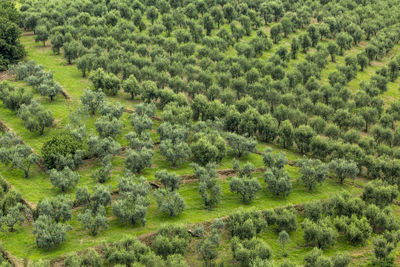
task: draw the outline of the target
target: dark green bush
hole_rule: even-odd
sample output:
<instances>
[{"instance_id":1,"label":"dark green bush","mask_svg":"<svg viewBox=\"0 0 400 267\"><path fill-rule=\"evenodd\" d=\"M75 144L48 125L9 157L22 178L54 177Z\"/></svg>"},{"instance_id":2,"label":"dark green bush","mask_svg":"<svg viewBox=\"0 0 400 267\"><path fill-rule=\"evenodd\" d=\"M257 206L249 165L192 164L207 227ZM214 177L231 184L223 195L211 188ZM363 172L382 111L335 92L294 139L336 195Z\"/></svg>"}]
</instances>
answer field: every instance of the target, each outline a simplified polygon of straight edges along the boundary
<instances>
[{"instance_id":1,"label":"dark green bush","mask_svg":"<svg viewBox=\"0 0 400 267\"><path fill-rule=\"evenodd\" d=\"M47 168L51 169L56 167L69 159L75 162L75 155L79 155L76 153L84 148L84 145L71 134L68 132L64 132L54 136L43 145L41 152L42 155Z\"/></svg>"}]
</instances>

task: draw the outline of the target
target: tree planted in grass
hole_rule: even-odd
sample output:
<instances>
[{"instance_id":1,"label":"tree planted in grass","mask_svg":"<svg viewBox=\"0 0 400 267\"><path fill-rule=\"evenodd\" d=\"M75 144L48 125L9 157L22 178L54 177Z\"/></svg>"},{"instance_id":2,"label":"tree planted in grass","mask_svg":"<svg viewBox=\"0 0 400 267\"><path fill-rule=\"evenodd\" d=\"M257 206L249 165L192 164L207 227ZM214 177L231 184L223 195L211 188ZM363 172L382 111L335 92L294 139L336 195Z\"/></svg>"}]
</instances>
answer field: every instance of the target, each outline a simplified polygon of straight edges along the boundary
<instances>
[{"instance_id":1,"label":"tree planted in grass","mask_svg":"<svg viewBox=\"0 0 400 267\"><path fill-rule=\"evenodd\" d=\"M247 240L241 240L236 237L234 237L231 242L231 246L233 257L236 261L240 262L241 266L250 266L258 260L265 261L261 266L265 266L266 262L271 258L272 252L269 246L263 241L259 239L255 238Z\"/></svg>"},{"instance_id":2,"label":"tree planted in grass","mask_svg":"<svg viewBox=\"0 0 400 267\"><path fill-rule=\"evenodd\" d=\"M129 176L121 178L118 184L118 188L120 193L120 198L112 204L112 207L114 215L119 218L120 222L124 224L134 224L140 223L144 226L146 223L147 206L150 204L148 197L150 193L150 186L147 182L145 178L142 177L136 182L133 181L137 178L134 176Z\"/></svg>"},{"instance_id":3,"label":"tree planted in grass","mask_svg":"<svg viewBox=\"0 0 400 267\"><path fill-rule=\"evenodd\" d=\"M319 183L321 186L322 184L326 178L328 169L326 165L319 160L311 159L307 159L305 158L298 161L299 165L300 163L301 180L305 186L308 190L308 191L312 191L316 186Z\"/></svg>"},{"instance_id":4,"label":"tree planted in grass","mask_svg":"<svg viewBox=\"0 0 400 267\"><path fill-rule=\"evenodd\" d=\"M130 122L134 129L138 134L140 134L146 130L151 130L153 125L153 122L150 117L145 114L139 115L135 113L130 116Z\"/></svg>"},{"instance_id":5,"label":"tree planted in grass","mask_svg":"<svg viewBox=\"0 0 400 267\"><path fill-rule=\"evenodd\" d=\"M24 211L25 207L20 203L19 203L14 206L8 209L7 214L1 217L0 218L0 227L4 226L8 227L9 232L12 232L16 229L14 229L17 225L21 225L25 220Z\"/></svg>"},{"instance_id":6,"label":"tree planted in grass","mask_svg":"<svg viewBox=\"0 0 400 267\"><path fill-rule=\"evenodd\" d=\"M110 95L115 96L118 92L120 88L120 81L118 77L115 74L111 73L107 73L101 68L99 68L93 72L89 77L89 78L92 82L96 91L102 90L103 91L108 95Z\"/></svg>"},{"instance_id":7,"label":"tree planted in grass","mask_svg":"<svg viewBox=\"0 0 400 267\"><path fill-rule=\"evenodd\" d=\"M36 209L36 214L39 216L45 215L50 217L56 221L57 222L64 222L70 220L72 216L72 208L73 204L71 200L67 197L63 195L60 195L60 196L52 198L46 198L39 202L39 203Z\"/></svg>"},{"instance_id":8,"label":"tree planted in grass","mask_svg":"<svg viewBox=\"0 0 400 267\"><path fill-rule=\"evenodd\" d=\"M77 172L73 172L69 167L65 167L62 171L59 171L53 168L50 172L50 180L53 185L54 186L59 188L63 192L65 192L70 189L74 188L77 184L81 176Z\"/></svg>"},{"instance_id":9,"label":"tree planted in grass","mask_svg":"<svg viewBox=\"0 0 400 267\"><path fill-rule=\"evenodd\" d=\"M153 151L149 150L150 149L143 148L142 150L138 151L132 150L128 151L128 154L125 161L125 167L129 170L134 173L139 173L145 168L150 168L152 164Z\"/></svg>"},{"instance_id":10,"label":"tree planted in grass","mask_svg":"<svg viewBox=\"0 0 400 267\"><path fill-rule=\"evenodd\" d=\"M222 192L221 186L217 183L218 175L216 168L216 163L210 163L203 167L194 163L190 164L195 170L195 175L200 179L199 186L199 192L203 200L204 204L207 209L210 209L214 207L219 203Z\"/></svg>"},{"instance_id":11,"label":"tree planted in grass","mask_svg":"<svg viewBox=\"0 0 400 267\"><path fill-rule=\"evenodd\" d=\"M229 145L230 145L234 152L236 156L240 158L242 155L248 152L254 152L257 144L257 141L253 138L247 138L243 136L233 133L227 133L227 134L226 138Z\"/></svg>"},{"instance_id":12,"label":"tree planted in grass","mask_svg":"<svg viewBox=\"0 0 400 267\"><path fill-rule=\"evenodd\" d=\"M68 64L72 64L72 60L74 60L78 58L82 48L77 41L71 41L63 44L63 49L64 53L63 55L65 59L67 59Z\"/></svg>"},{"instance_id":13,"label":"tree planted in grass","mask_svg":"<svg viewBox=\"0 0 400 267\"><path fill-rule=\"evenodd\" d=\"M267 185L267 187L270 191L272 193L276 195L277 196L281 195L285 198L289 195L292 189L292 184L290 180L290 178L286 170L282 168L283 169L279 169L274 167L266 170L264 174L264 180Z\"/></svg>"},{"instance_id":14,"label":"tree planted in grass","mask_svg":"<svg viewBox=\"0 0 400 267\"><path fill-rule=\"evenodd\" d=\"M8 84L9 83L3 82L1 83L0 84L0 100L2 101L6 108L11 109L9 110L15 111L19 109L22 104L29 105L33 97L32 93L31 93L27 91L23 88L17 88Z\"/></svg>"},{"instance_id":15,"label":"tree planted in grass","mask_svg":"<svg viewBox=\"0 0 400 267\"><path fill-rule=\"evenodd\" d=\"M111 154L107 154L101 161L101 167L94 172L92 176L96 181L100 183L104 183L110 179L111 178L112 162L112 158Z\"/></svg>"},{"instance_id":16,"label":"tree planted in grass","mask_svg":"<svg viewBox=\"0 0 400 267\"><path fill-rule=\"evenodd\" d=\"M141 93L141 89L139 83L133 74L131 75L130 75L128 79L127 79L122 83L122 87L124 91L125 92L129 94L130 94L132 100L133 100L135 96L139 95Z\"/></svg>"},{"instance_id":17,"label":"tree planted in grass","mask_svg":"<svg viewBox=\"0 0 400 267\"><path fill-rule=\"evenodd\" d=\"M56 168L61 171L66 165L71 169L75 169L81 162L82 156L82 152L84 148L83 144L73 135L69 131L64 131L54 136L44 143L41 152L42 155L47 168L51 169Z\"/></svg>"},{"instance_id":18,"label":"tree planted in grass","mask_svg":"<svg viewBox=\"0 0 400 267\"><path fill-rule=\"evenodd\" d=\"M170 139L164 139L166 140L162 140L159 147L161 155L165 157L167 161L171 163L173 167L175 167L183 163L190 158L191 154L191 150L188 144L185 142L179 139L175 141L175 142Z\"/></svg>"},{"instance_id":19,"label":"tree planted in grass","mask_svg":"<svg viewBox=\"0 0 400 267\"><path fill-rule=\"evenodd\" d=\"M152 150L154 147L153 142L149 133L145 132L144 132L139 136L134 132L129 132L129 133L125 135L125 137L128 142L128 146L133 149L136 150L140 150L144 148L146 148Z\"/></svg>"},{"instance_id":20,"label":"tree planted in grass","mask_svg":"<svg viewBox=\"0 0 400 267\"><path fill-rule=\"evenodd\" d=\"M324 249L334 245L336 242L337 234L335 230L331 226L329 220L321 220L317 222L313 222L307 219L306 218L302 224L302 228L304 233L304 238L307 243L311 245L316 246L319 248Z\"/></svg>"},{"instance_id":21,"label":"tree planted in grass","mask_svg":"<svg viewBox=\"0 0 400 267\"><path fill-rule=\"evenodd\" d=\"M233 177L229 185L230 187L230 191L234 193L236 193L240 195L244 203L249 204L256 196L257 192L261 190L261 186L256 178L253 178L251 173L254 168L254 166L250 163L245 164L241 170L239 167L239 177Z\"/></svg>"},{"instance_id":22,"label":"tree planted in grass","mask_svg":"<svg viewBox=\"0 0 400 267\"><path fill-rule=\"evenodd\" d=\"M350 160L342 159L334 159L328 164L328 168L337 176L341 184L343 184L343 183L346 178L355 179L356 177L359 173L359 169L354 161Z\"/></svg>"},{"instance_id":23,"label":"tree planted in grass","mask_svg":"<svg viewBox=\"0 0 400 267\"><path fill-rule=\"evenodd\" d=\"M25 126L29 131L33 132L37 132L42 136L46 127L52 127L54 119L52 111L47 110L42 106L40 105L39 101L34 99L29 105L22 104L18 112L18 116L23 120Z\"/></svg>"},{"instance_id":24,"label":"tree planted in grass","mask_svg":"<svg viewBox=\"0 0 400 267\"><path fill-rule=\"evenodd\" d=\"M81 102L84 109L88 111L91 115L95 115L95 114L104 103L106 101L105 97L106 97L104 93L100 91L94 91L88 88L86 88L82 96L81 97Z\"/></svg>"},{"instance_id":25,"label":"tree planted in grass","mask_svg":"<svg viewBox=\"0 0 400 267\"><path fill-rule=\"evenodd\" d=\"M283 256L286 257L287 255L287 254L285 249L287 244L291 241L290 238L289 234L285 231L284 230L280 232L279 233L277 241L279 245L280 243L281 248L283 252Z\"/></svg>"},{"instance_id":26,"label":"tree planted in grass","mask_svg":"<svg viewBox=\"0 0 400 267\"><path fill-rule=\"evenodd\" d=\"M29 172L32 165L37 164L41 161L40 160L39 156L32 151L32 148L26 145L22 144L18 144L15 146L10 148L5 152L8 153L7 157L9 157L9 161L12 167L15 167L22 170L24 173L25 178L29 178Z\"/></svg>"},{"instance_id":27,"label":"tree planted in grass","mask_svg":"<svg viewBox=\"0 0 400 267\"><path fill-rule=\"evenodd\" d=\"M155 197L159 208L161 212L168 214L170 216L176 216L180 214L184 211L186 205L183 198L181 196L178 192L174 191L169 191L166 189L158 189L158 190L154 192Z\"/></svg>"},{"instance_id":28,"label":"tree planted in grass","mask_svg":"<svg viewBox=\"0 0 400 267\"><path fill-rule=\"evenodd\" d=\"M85 212L78 215L78 221L80 221L82 225L83 230L87 229L92 236L96 236L101 230L106 230L108 227L108 220L106 216L106 212L104 207L100 206L95 213L91 210L87 208Z\"/></svg>"},{"instance_id":29,"label":"tree planted in grass","mask_svg":"<svg viewBox=\"0 0 400 267\"><path fill-rule=\"evenodd\" d=\"M372 203L376 205L381 208L383 208L392 204L393 200L397 198L399 194L397 185L391 185L384 181L380 180L376 180L369 182L364 189L362 194L362 198L365 202Z\"/></svg>"},{"instance_id":30,"label":"tree planted in grass","mask_svg":"<svg viewBox=\"0 0 400 267\"><path fill-rule=\"evenodd\" d=\"M43 42L43 46L46 46L45 42L49 39L49 35L50 35L48 30L46 26L44 24L43 26L39 26L35 28L35 42Z\"/></svg>"},{"instance_id":31,"label":"tree planted in grass","mask_svg":"<svg viewBox=\"0 0 400 267\"><path fill-rule=\"evenodd\" d=\"M113 138L119 135L121 135L122 131L122 129L124 126L123 122L118 119L114 117L111 118L107 116L102 116L96 120L95 123L95 127L100 137L104 138L111 137Z\"/></svg>"},{"instance_id":32,"label":"tree planted in grass","mask_svg":"<svg viewBox=\"0 0 400 267\"><path fill-rule=\"evenodd\" d=\"M155 173L155 177L162 183L167 190L172 191L178 190L182 182L182 178L174 173L170 172L168 172L165 170L160 170Z\"/></svg>"},{"instance_id":33,"label":"tree planted in grass","mask_svg":"<svg viewBox=\"0 0 400 267\"><path fill-rule=\"evenodd\" d=\"M33 233L36 239L36 244L38 248L42 248L48 250L59 246L66 241L66 234L71 228L71 226L60 223L54 222L49 216L45 215L41 215L33 224Z\"/></svg>"},{"instance_id":34,"label":"tree planted in grass","mask_svg":"<svg viewBox=\"0 0 400 267\"><path fill-rule=\"evenodd\" d=\"M340 32L337 37L336 42L340 49L339 52L340 55L343 55L344 50L349 49L350 49L353 41L353 38L346 32Z\"/></svg>"},{"instance_id":35,"label":"tree planted in grass","mask_svg":"<svg viewBox=\"0 0 400 267\"><path fill-rule=\"evenodd\" d=\"M168 225L161 226L158 231L152 243L152 247L156 254L166 258L170 255L177 254L184 255L188 246L190 243L190 237L188 233L188 229L185 227L172 224L166 224Z\"/></svg>"},{"instance_id":36,"label":"tree planted in grass","mask_svg":"<svg viewBox=\"0 0 400 267\"><path fill-rule=\"evenodd\" d=\"M53 101L56 96L62 92L62 88L60 84L51 80L44 80L38 87L39 94L43 96L48 96L50 99L50 101Z\"/></svg>"}]
</instances>

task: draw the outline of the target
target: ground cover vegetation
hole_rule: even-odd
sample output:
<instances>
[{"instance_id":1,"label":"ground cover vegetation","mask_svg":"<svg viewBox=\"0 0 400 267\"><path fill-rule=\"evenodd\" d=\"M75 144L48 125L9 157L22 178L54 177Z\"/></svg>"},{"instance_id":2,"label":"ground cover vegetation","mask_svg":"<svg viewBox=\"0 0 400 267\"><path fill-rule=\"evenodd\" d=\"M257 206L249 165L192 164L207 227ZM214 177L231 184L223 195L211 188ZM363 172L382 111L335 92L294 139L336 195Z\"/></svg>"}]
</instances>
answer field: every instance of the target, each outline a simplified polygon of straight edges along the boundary
<instances>
[{"instance_id":1,"label":"ground cover vegetation","mask_svg":"<svg viewBox=\"0 0 400 267\"><path fill-rule=\"evenodd\" d=\"M68 256L61 261L67 266L140 265L149 266L213 266L221 264L247 266L346 266L350 265L393 266L399 262L396 258L399 229L397 200L400 172L400 100L391 97L400 73L399 41L400 37L399 1L296 1L228 0L184 1L150 0L122 1L26 1L18 2L19 11L6 2L0 26L9 38L1 39L0 47L8 47L0 62L12 77L0 84L1 115L0 158L2 166L0 177L4 176L0 225L4 249L36 266L45 266L63 254ZM23 29L25 33L21 40L28 53L28 60L10 66L25 55L17 40Z\"/></svg>"}]
</instances>

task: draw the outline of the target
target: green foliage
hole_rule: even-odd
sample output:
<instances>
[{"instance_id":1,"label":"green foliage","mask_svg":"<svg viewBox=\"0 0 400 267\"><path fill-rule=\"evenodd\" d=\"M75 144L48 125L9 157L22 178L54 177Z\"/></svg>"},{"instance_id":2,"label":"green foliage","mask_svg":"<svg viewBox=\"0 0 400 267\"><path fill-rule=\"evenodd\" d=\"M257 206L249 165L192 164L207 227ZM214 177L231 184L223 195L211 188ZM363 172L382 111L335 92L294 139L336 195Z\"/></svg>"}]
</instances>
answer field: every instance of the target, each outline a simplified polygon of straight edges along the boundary
<instances>
[{"instance_id":1,"label":"green foliage","mask_svg":"<svg viewBox=\"0 0 400 267\"><path fill-rule=\"evenodd\" d=\"M190 241L190 237L186 227L170 224L160 227L152 243L152 246L156 254L161 256L166 259L169 255L178 254L184 255L188 246Z\"/></svg>"},{"instance_id":2,"label":"green foliage","mask_svg":"<svg viewBox=\"0 0 400 267\"><path fill-rule=\"evenodd\" d=\"M322 186L322 184L326 178L327 174L327 166L319 160L307 159L302 159L298 162L300 166L301 178L301 180L305 186L309 191L312 191L316 186L318 182Z\"/></svg>"},{"instance_id":3,"label":"green foliage","mask_svg":"<svg viewBox=\"0 0 400 267\"><path fill-rule=\"evenodd\" d=\"M244 154L248 152L254 152L257 144L257 141L253 138L247 138L243 136L233 133L228 133L226 137L226 139L229 145L233 150L236 156L240 158Z\"/></svg>"},{"instance_id":4,"label":"green foliage","mask_svg":"<svg viewBox=\"0 0 400 267\"><path fill-rule=\"evenodd\" d=\"M207 209L211 209L217 205L220 201L221 196L222 192L221 186L217 183L218 175L216 168L216 163L209 163L204 167L198 165L194 163L190 164L194 168L196 177L200 180L199 185L199 192L203 200L204 204Z\"/></svg>"},{"instance_id":5,"label":"green foliage","mask_svg":"<svg viewBox=\"0 0 400 267\"><path fill-rule=\"evenodd\" d=\"M278 238L277 241L281 246L283 252L283 256L285 256L287 255L285 249L286 245L290 242L291 242L289 235L286 231L282 230L284 231L279 232Z\"/></svg>"},{"instance_id":6,"label":"green foliage","mask_svg":"<svg viewBox=\"0 0 400 267\"><path fill-rule=\"evenodd\" d=\"M105 243L102 249L106 264L117 266L118 264L123 265L133 265L134 263L138 263L145 264L147 259L155 255L151 251L151 249L137 239L132 237L128 237L112 244Z\"/></svg>"},{"instance_id":7,"label":"green foliage","mask_svg":"<svg viewBox=\"0 0 400 267\"><path fill-rule=\"evenodd\" d=\"M100 230L109 228L108 227L108 220L106 216L106 212L103 206L100 206L94 214L89 208L85 212L78 215L78 219L81 223L82 225L84 230L87 229L91 235L96 236L99 232Z\"/></svg>"},{"instance_id":8,"label":"green foliage","mask_svg":"<svg viewBox=\"0 0 400 267\"><path fill-rule=\"evenodd\" d=\"M25 207L20 203L19 203L8 209L7 214L1 217L0 218L0 226L5 227L3 226L8 227L9 232L13 232L14 231L16 226L21 224L25 221L24 210L25 212Z\"/></svg>"},{"instance_id":9,"label":"green foliage","mask_svg":"<svg viewBox=\"0 0 400 267\"><path fill-rule=\"evenodd\" d=\"M88 266L98 267L102 266L103 262L102 258L100 256L96 251L95 249L89 249L89 250L84 253L84 254L79 256L75 253L67 256L64 261L64 265L67 267Z\"/></svg>"},{"instance_id":10,"label":"green foliage","mask_svg":"<svg viewBox=\"0 0 400 267\"><path fill-rule=\"evenodd\" d=\"M130 171L134 173L139 173L145 168L150 168L152 164L153 151L149 150L150 149L143 148L142 150L138 151L132 150L128 151L128 154L125 161L125 167Z\"/></svg>"},{"instance_id":11,"label":"green foliage","mask_svg":"<svg viewBox=\"0 0 400 267\"><path fill-rule=\"evenodd\" d=\"M255 238L247 240L241 240L235 236L231 242L231 246L233 257L235 260L239 262L241 266L252 266L252 264L258 260L267 260L271 258L272 254L270 247L265 243L261 240Z\"/></svg>"},{"instance_id":12,"label":"green foliage","mask_svg":"<svg viewBox=\"0 0 400 267\"><path fill-rule=\"evenodd\" d=\"M254 166L250 163L245 164L241 169L239 165L238 167L238 162L234 162L234 170L239 173L239 177L233 177L229 185L230 187L230 191L238 194L242 197L242 201L247 204L251 202L256 196L256 193L262 189L257 179L252 177L252 171L254 170Z\"/></svg>"},{"instance_id":13,"label":"green foliage","mask_svg":"<svg viewBox=\"0 0 400 267\"><path fill-rule=\"evenodd\" d=\"M111 163L112 157L109 153L109 155L104 156L102 160L101 161L101 167L96 170L92 175L92 176L96 181L100 183L104 183L110 179L111 177L112 161Z\"/></svg>"},{"instance_id":14,"label":"green foliage","mask_svg":"<svg viewBox=\"0 0 400 267\"><path fill-rule=\"evenodd\" d=\"M184 200L178 192L174 191L169 191L166 189L158 189L158 190L154 192L155 197L159 208L161 212L168 214L170 216L176 216L182 213L185 209L186 205Z\"/></svg>"},{"instance_id":15,"label":"green foliage","mask_svg":"<svg viewBox=\"0 0 400 267\"><path fill-rule=\"evenodd\" d=\"M46 110L43 106L40 105L39 101L34 99L29 105L22 104L18 112L18 116L23 120L25 126L29 131L33 132L37 132L42 136L46 127L52 127L54 119L53 114L50 110Z\"/></svg>"},{"instance_id":16,"label":"green foliage","mask_svg":"<svg viewBox=\"0 0 400 267\"><path fill-rule=\"evenodd\" d=\"M60 188L62 192L64 192L76 186L80 178L79 174L72 171L69 167L65 167L62 171L59 171L53 168L50 172L50 180L52 184L56 187Z\"/></svg>"},{"instance_id":17,"label":"green foliage","mask_svg":"<svg viewBox=\"0 0 400 267\"><path fill-rule=\"evenodd\" d=\"M0 83L0 99L7 108L14 111L19 109L22 104L29 105L33 97L33 95L29 92L28 92L23 88L16 88L5 82L1 82L3 83Z\"/></svg>"},{"instance_id":18,"label":"green foliage","mask_svg":"<svg viewBox=\"0 0 400 267\"><path fill-rule=\"evenodd\" d=\"M321 220L316 223L309 220L305 219L301 225L304 233L303 237L308 244L315 246L322 249L325 249L335 244L336 242L337 235L335 231L330 224L329 220Z\"/></svg>"},{"instance_id":19,"label":"green foliage","mask_svg":"<svg viewBox=\"0 0 400 267\"><path fill-rule=\"evenodd\" d=\"M36 212L37 216L46 216L53 219L56 222L64 222L70 220L72 216L72 208L73 204L72 202L68 197L60 195L59 197L48 199L47 198L40 201L36 209Z\"/></svg>"},{"instance_id":20,"label":"green foliage","mask_svg":"<svg viewBox=\"0 0 400 267\"><path fill-rule=\"evenodd\" d=\"M252 212L246 212L242 210L237 211L237 212L230 214L228 218L226 223L226 227L230 233L234 237L238 237L241 239L250 239L254 237L264 229L267 225L265 220L260 213L254 211Z\"/></svg>"},{"instance_id":21,"label":"green foliage","mask_svg":"<svg viewBox=\"0 0 400 267\"><path fill-rule=\"evenodd\" d=\"M130 75L129 78L122 83L122 87L124 91L125 92L130 94L132 100L135 96L140 94L141 90L138 82L134 75Z\"/></svg>"},{"instance_id":22,"label":"green foliage","mask_svg":"<svg viewBox=\"0 0 400 267\"><path fill-rule=\"evenodd\" d=\"M98 91L102 90L103 91L108 95L116 95L118 92L120 88L120 81L118 77L111 73L107 73L101 68L100 68L96 70L89 76L89 78L93 83L95 90Z\"/></svg>"},{"instance_id":23,"label":"green foliage","mask_svg":"<svg viewBox=\"0 0 400 267\"><path fill-rule=\"evenodd\" d=\"M226 153L226 146L225 141L219 134L215 132L216 133L208 134L200 133L196 134L194 143L191 144L191 150L195 161L204 166L208 163L216 162L216 163L220 162Z\"/></svg>"},{"instance_id":24,"label":"green foliage","mask_svg":"<svg viewBox=\"0 0 400 267\"><path fill-rule=\"evenodd\" d=\"M189 159L191 155L191 150L188 144L185 142L181 140L172 141L171 139L166 139L161 141L159 148L160 148L160 152L164 157L165 155L166 160L171 163L173 167L180 165Z\"/></svg>"},{"instance_id":25,"label":"green foliage","mask_svg":"<svg viewBox=\"0 0 400 267\"><path fill-rule=\"evenodd\" d=\"M66 233L72 228L68 225L65 225L61 223L54 222L49 216L45 215L41 215L33 224L33 234L35 235L37 247L45 249L51 249L59 246L66 241Z\"/></svg>"},{"instance_id":26,"label":"green foliage","mask_svg":"<svg viewBox=\"0 0 400 267\"><path fill-rule=\"evenodd\" d=\"M105 95L101 91L97 92L93 91L88 88L86 88L81 98L81 102L84 109L88 111L91 115L94 115L99 109L103 104L105 101Z\"/></svg>"},{"instance_id":27,"label":"green foliage","mask_svg":"<svg viewBox=\"0 0 400 267\"><path fill-rule=\"evenodd\" d=\"M13 2L9 1L0 1L0 36L2 36L2 41L0 44L0 51L2 51L0 58L0 71L6 70L9 64L13 64L20 60L25 56L25 52L24 47L20 44L19 39L21 31L19 27L21 22L20 18L20 14L16 8Z\"/></svg>"},{"instance_id":28,"label":"green foliage","mask_svg":"<svg viewBox=\"0 0 400 267\"><path fill-rule=\"evenodd\" d=\"M174 173L167 172L166 170L160 170L155 173L155 176L158 180L167 190L172 191L178 190L182 182L182 178Z\"/></svg>"},{"instance_id":29,"label":"green foliage","mask_svg":"<svg viewBox=\"0 0 400 267\"><path fill-rule=\"evenodd\" d=\"M123 122L118 119L118 118L106 116L102 116L96 120L95 123L95 127L101 138L113 137L111 138L113 138L122 134L122 129L124 126Z\"/></svg>"},{"instance_id":30,"label":"green foliage","mask_svg":"<svg viewBox=\"0 0 400 267\"><path fill-rule=\"evenodd\" d=\"M304 217L311 220L315 222L317 222L322 218L323 214L323 208L320 202L318 201L310 201L312 202L308 202L304 203L303 208L303 213Z\"/></svg>"},{"instance_id":31,"label":"green foliage","mask_svg":"<svg viewBox=\"0 0 400 267\"><path fill-rule=\"evenodd\" d=\"M363 244L370 236L372 232L372 229L369 224L367 219L365 218L358 219L356 215L352 215L351 218L342 216L343 217L338 217L334 219L334 223L335 227L339 232L344 234L345 238L349 241L354 244Z\"/></svg>"},{"instance_id":32,"label":"green foliage","mask_svg":"<svg viewBox=\"0 0 400 267\"><path fill-rule=\"evenodd\" d=\"M350 161L343 159L334 159L328 164L328 168L338 177L341 184L343 184L345 178L348 178L355 179L359 172L359 170L356 163L355 162L350 160Z\"/></svg>"},{"instance_id":33,"label":"green foliage","mask_svg":"<svg viewBox=\"0 0 400 267\"><path fill-rule=\"evenodd\" d=\"M391 204L393 200L397 198L398 194L398 190L396 185L390 185L385 182L381 180L376 180L369 182L363 191L362 198L364 201L375 204L376 205L381 208L383 208Z\"/></svg>"},{"instance_id":34,"label":"green foliage","mask_svg":"<svg viewBox=\"0 0 400 267\"><path fill-rule=\"evenodd\" d=\"M82 151L84 148L82 143L74 137L71 133L67 132L62 132L52 137L46 142L43 145L41 152L42 155L47 168L51 169L54 168L61 170L67 165L70 169L75 169L82 155L79 151ZM67 162L69 164L62 164Z\"/></svg>"}]
</instances>

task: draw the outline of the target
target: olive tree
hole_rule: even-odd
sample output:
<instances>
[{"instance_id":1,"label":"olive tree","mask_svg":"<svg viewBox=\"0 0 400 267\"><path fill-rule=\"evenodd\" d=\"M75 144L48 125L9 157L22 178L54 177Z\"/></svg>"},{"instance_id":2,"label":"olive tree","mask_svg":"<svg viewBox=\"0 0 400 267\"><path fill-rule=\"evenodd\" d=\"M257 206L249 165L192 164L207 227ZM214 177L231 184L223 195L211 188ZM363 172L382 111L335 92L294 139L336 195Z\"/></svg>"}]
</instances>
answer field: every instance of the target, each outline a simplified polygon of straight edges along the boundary
<instances>
[{"instance_id":1,"label":"olive tree","mask_svg":"<svg viewBox=\"0 0 400 267\"><path fill-rule=\"evenodd\" d=\"M78 221L80 221L84 230L87 229L92 236L96 236L99 232L101 230L106 230L108 227L108 220L106 216L106 212L104 207L100 206L95 213L91 210L87 208L85 212L78 215Z\"/></svg>"},{"instance_id":2,"label":"olive tree","mask_svg":"<svg viewBox=\"0 0 400 267\"><path fill-rule=\"evenodd\" d=\"M203 200L204 204L207 209L211 209L217 205L220 201L221 193L222 195L222 190L221 186L217 183L218 175L216 168L216 163L209 163L203 167L197 164L193 163L190 165L194 168L196 177L200 180L199 185L199 192Z\"/></svg>"},{"instance_id":3,"label":"olive tree","mask_svg":"<svg viewBox=\"0 0 400 267\"><path fill-rule=\"evenodd\" d=\"M40 105L39 101L34 99L29 105L22 104L18 112L18 116L23 120L25 126L29 131L33 132L37 132L42 136L46 127L52 127L54 119L53 114L50 110L46 110L43 106Z\"/></svg>"},{"instance_id":4,"label":"olive tree","mask_svg":"<svg viewBox=\"0 0 400 267\"><path fill-rule=\"evenodd\" d=\"M184 200L178 192L174 191L170 191L166 189L158 189L158 190L154 192L155 197L159 208L161 212L168 214L170 216L176 216L182 213L184 210L186 206Z\"/></svg>"},{"instance_id":5,"label":"olive tree","mask_svg":"<svg viewBox=\"0 0 400 267\"><path fill-rule=\"evenodd\" d=\"M243 136L233 133L227 133L226 140L233 150L236 156L240 158L242 155L248 152L254 152L257 144L257 141L253 138L247 138Z\"/></svg>"},{"instance_id":6,"label":"olive tree","mask_svg":"<svg viewBox=\"0 0 400 267\"><path fill-rule=\"evenodd\" d=\"M343 184L345 178L355 179L356 177L359 173L359 169L354 161L350 160L342 159L334 159L328 164L328 168L337 176L341 184Z\"/></svg>"},{"instance_id":7,"label":"olive tree","mask_svg":"<svg viewBox=\"0 0 400 267\"><path fill-rule=\"evenodd\" d=\"M134 173L136 172L139 173L145 168L150 168L152 164L153 151L149 150L150 149L143 148L142 150L138 151L132 150L128 151L128 154L125 161L125 167L129 170Z\"/></svg>"},{"instance_id":8,"label":"olive tree","mask_svg":"<svg viewBox=\"0 0 400 267\"><path fill-rule=\"evenodd\" d=\"M317 184L317 183L322 184L326 178L328 169L328 167L318 159L307 159L305 158L298 161L298 162L300 166L301 180L305 186L309 191L313 190Z\"/></svg>"},{"instance_id":9,"label":"olive tree","mask_svg":"<svg viewBox=\"0 0 400 267\"><path fill-rule=\"evenodd\" d=\"M71 226L60 223L54 222L49 216L45 215L41 215L37 220L33 222L33 233L36 239L36 244L38 248L42 248L48 250L59 246L66 241L66 234L71 228Z\"/></svg>"},{"instance_id":10,"label":"olive tree","mask_svg":"<svg viewBox=\"0 0 400 267\"><path fill-rule=\"evenodd\" d=\"M50 172L50 180L53 185L54 186L60 188L62 192L65 192L70 189L75 187L77 184L80 178L80 176L77 172L73 172L69 167L65 167L62 171L59 171L53 168Z\"/></svg>"}]
</instances>

